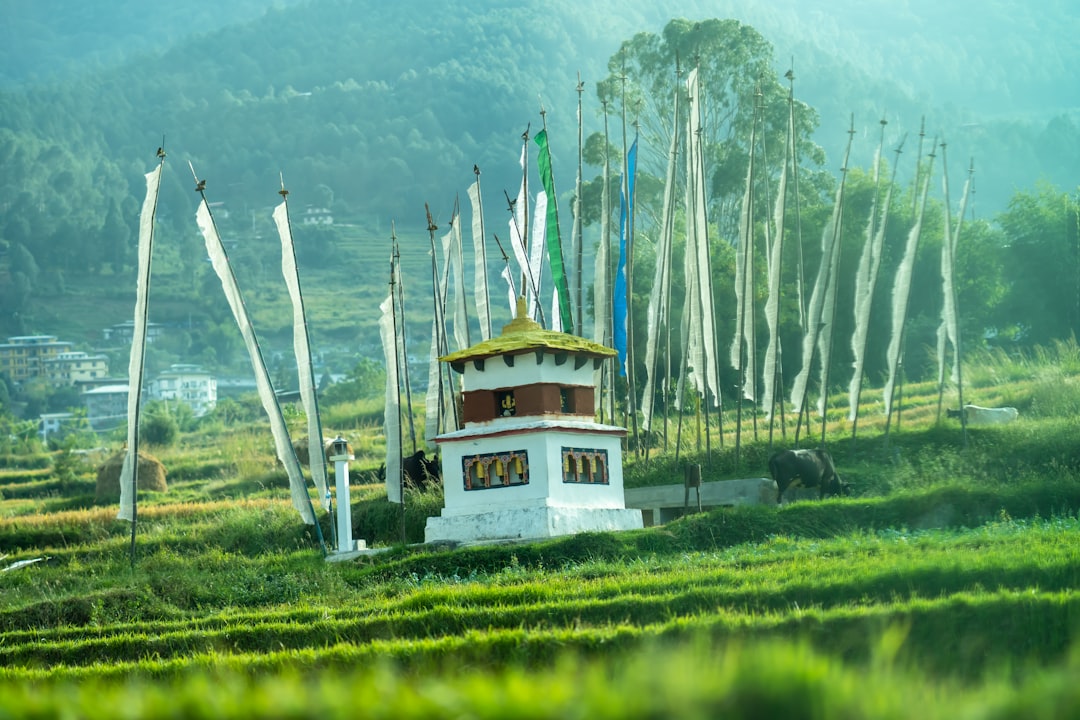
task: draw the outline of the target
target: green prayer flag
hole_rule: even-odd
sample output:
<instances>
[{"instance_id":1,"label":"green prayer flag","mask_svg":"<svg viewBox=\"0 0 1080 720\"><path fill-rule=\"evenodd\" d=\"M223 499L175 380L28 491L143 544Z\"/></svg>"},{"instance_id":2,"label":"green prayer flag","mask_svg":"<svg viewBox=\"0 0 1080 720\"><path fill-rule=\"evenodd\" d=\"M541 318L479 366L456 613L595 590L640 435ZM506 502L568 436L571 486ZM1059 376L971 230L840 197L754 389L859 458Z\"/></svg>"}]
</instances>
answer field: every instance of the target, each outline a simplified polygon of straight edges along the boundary
<instances>
[{"instance_id":1,"label":"green prayer flag","mask_svg":"<svg viewBox=\"0 0 1080 720\"><path fill-rule=\"evenodd\" d=\"M564 265L558 221L557 203L552 172L546 129L540 131L534 138L539 147L538 167L542 183L548 198L545 238L547 251L551 269L553 283L558 297L560 318L563 332L572 332L573 326L571 300Z\"/></svg>"}]
</instances>

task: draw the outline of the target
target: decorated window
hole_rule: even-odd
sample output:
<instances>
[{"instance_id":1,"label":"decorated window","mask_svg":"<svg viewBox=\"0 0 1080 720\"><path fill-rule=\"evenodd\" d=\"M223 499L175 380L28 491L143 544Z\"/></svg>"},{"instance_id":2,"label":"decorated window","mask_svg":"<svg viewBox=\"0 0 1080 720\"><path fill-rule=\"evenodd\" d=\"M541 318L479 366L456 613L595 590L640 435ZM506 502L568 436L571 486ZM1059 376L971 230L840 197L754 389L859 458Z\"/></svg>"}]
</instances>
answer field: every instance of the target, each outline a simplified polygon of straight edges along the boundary
<instances>
[{"instance_id":1,"label":"decorated window","mask_svg":"<svg viewBox=\"0 0 1080 720\"><path fill-rule=\"evenodd\" d=\"M608 465L608 455L606 450L598 449L574 448L562 447L562 474L564 483L599 484L609 484Z\"/></svg>"},{"instance_id":2,"label":"decorated window","mask_svg":"<svg viewBox=\"0 0 1080 720\"><path fill-rule=\"evenodd\" d=\"M498 391L495 396L497 406L496 409L496 415L502 417L509 417L517 414L517 405L514 392L513 390Z\"/></svg>"},{"instance_id":3,"label":"decorated window","mask_svg":"<svg viewBox=\"0 0 1080 720\"><path fill-rule=\"evenodd\" d=\"M529 473L527 451L523 450L505 452L478 454L462 458L465 491L529 484Z\"/></svg>"}]
</instances>

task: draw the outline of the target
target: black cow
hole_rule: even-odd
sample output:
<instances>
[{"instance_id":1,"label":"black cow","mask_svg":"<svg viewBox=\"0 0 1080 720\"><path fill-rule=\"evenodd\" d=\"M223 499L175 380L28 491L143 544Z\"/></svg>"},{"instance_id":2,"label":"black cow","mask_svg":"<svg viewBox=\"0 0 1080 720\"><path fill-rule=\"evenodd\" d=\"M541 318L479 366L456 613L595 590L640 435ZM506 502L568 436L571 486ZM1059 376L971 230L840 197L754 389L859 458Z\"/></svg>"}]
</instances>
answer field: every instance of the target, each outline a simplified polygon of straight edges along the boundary
<instances>
[{"instance_id":1,"label":"black cow","mask_svg":"<svg viewBox=\"0 0 1080 720\"><path fill-rule=\"evenodd\" d=\"M428 459L423 449L418 451L412 455L402 458L402 470L406 484L422 490L430 485L441 483L441 463L438 456ZM385 482L386 476L385 464L381 464L377 472L378 482Z\"/></svg>"},{"instance_id":2,"label":"black cow","mask_svg":"<svg viewBox=\"0 0 1080 720\"><path fill-rule=\"evenodd\" d=\"M782 495L789 487L796 485L808 488L819 488L819 497L823 499L826 495L836 495L847 494L848 487L842 483L835 469L831 456L826 451L817 449L780 450L769 458L769 470L778 487L777 504L781 502Z\"/></svg>"},{"instance_id":3,"label":"black cow","mask_svg":"<svg viewBox=\"0 0 1080 720\"><path fill-rule=\"evenodd\" d=\"M411 456L402 459L402 467L406 482L410 482L419 489L423 489L429 485L441 482L441 464L438 456L428 459L423 450L419 450Z\"/></svg>"}]
</instances>

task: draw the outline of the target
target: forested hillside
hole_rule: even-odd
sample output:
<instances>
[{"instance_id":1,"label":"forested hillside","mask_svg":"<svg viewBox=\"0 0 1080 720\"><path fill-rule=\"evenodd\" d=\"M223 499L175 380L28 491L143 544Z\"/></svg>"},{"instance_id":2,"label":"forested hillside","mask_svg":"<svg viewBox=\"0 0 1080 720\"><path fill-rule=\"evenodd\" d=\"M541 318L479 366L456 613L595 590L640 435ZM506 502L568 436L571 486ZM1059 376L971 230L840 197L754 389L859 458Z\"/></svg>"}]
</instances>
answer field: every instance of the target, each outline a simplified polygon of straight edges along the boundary
<instances>
[{"instance_id":1,"label":"forested hillside","mask_svg":"<svg viewBox=\"0 0 1080 720\"><path fill-rule=\"evenodd\" d=\"M26 188L28 171L58 175L57 165L90 165L91 172L74 171L70 188L58 177L56 191L85 191L103 178L96 165L138 186L132 171L165 134L168 146L218 185L217 200L258 205L276 172L285 169L298 192L324 184L347 209L369 217L423 225L422 202L448 209L475 163L492 176L492 190L511 186L517 137L546 104L557 160L571 162L577 72L586 82L586 129L599 130L599 106L594 89L618 43L641 31L657 32L669 18L656 3L548 3L542 11L489 2L454 11L436 2L412 3L408 12L378 2L320 0L301 4L274 3L259 17L257 2L229 4L229 11L210 13L205 2L178 9L136 12L125 3L72 12L51 11L48 3L2 8L10 38L3 68L24 82L36 76L30 64L42 66L124 55L125 62L94 61L74 80L51 85L36 83L5 98L0 126L18 134L5 142L55 144L72 156L45 157L29 148L26 166L5 158L6 175ZM929 134L945 134L961 156L974 156L983 174L980 199L986 215L1001 209L1011 193L1042 176L1066 182L1068 161L1077 150L1073 121L1053 117L1080 107L1080 90L1063 80L1075 63L1077 21L1062 2L1029 7L1001 0L974 8L907 1L869 8L863 3L776 3L754 10L735 3L687 3L679 9L688 17L732 16L752 25L774 45L777 67L795 66L798 92L822 117L818 140L837 164L849 113L856 113L857 128L870 136L879 116L889 118L893 137L916 132L924 114ZM869 164L869 145L855 149L860 166ZM91 194L86 204L104 215Z\"/></svg>"},{"instance_id":2,"label":"forested hillside","mask_svg":"<svg viewBox=\"0 0 1080 720\"><path fill-rule=\"evenodd\" d=\"M233 0L223 3L212 0L188 0L182 3L146 3L139 0L111 0L107 3L70 3L63 0L0 0L0 86L31 85L52 79L78 77L123 63L135 53L159 51L200 34L261 16L268 7L295 5L300 0Z\"/></svg>"},{"instance_id":3,"label":"forested hillside","mask_svg":"<svg viewBox=\"0 0 1080 720\"><path fill-rule=\"evenodd\" d=\"M79 311L92 305L101 326L127 320L132 302L135 228L146 173L162 140L169 155L159 210L156 319L195 328L186 351L199 356L209 326L227 326L229 319L208 278L193 215L196 201L189 161L202 180L237 256L241 285L254 286L254 312L270 335L282 328L269 215L283 174L294 210L328 206L336 220L336 229L307 232L305 265L315 286L362 287L368 299L382 291L391 223L418 273L427 261L426 202L443 230L478 165L483 172L489 225L505 228L507 193L516 192L521 132L539 130L541 105L550 128L557 187L564 196L572 187L575 168L577 83L580 72L586 136L603 129L597 83L618 72L618 47L639 32L661 33L671 18L662 3L576 3L554 0L540 8L487 0L462 8L428 0L401 5L361 0L230 3L227 9L200 2L151 11L135 3L89 4L75 10L3 0L4 90L0 99L0 236L6 256L0 282L4 304L0 334L61 333L90 343L98 332ZM1080 160L1076 115L1080 92L1065 70L1076 64L1078 21L1065 1L1030 7L1012 0L945 5L921 0L870 6L853 0L818 4L784 0L765 7L726 2L683 2L678 11L694 19L731 16L759 32L771 46L772 64L779 75L794 65L796 96L814 110L820 123L812 138L827 151L821 164L806 156L807 171L837 172L852 115L856 133L851 165L870 168L881 117L886 117L889 148L906 135L910 154L925 115L927 141L946 139L956 169L975 159L974 217L992 220L1018 191L1030 191L1041 178L1071 189ZM351 323L362 330L334 335L348 345L373 336L372 305L343 303L337 295L330 307L315 306L316 334ZM325 253L337 253L338 276L325 275ZM412 276L417 296L424 297L423 276ZM914 163L897 178L909 184ZM601 172L594 164L585 170L587 180ZM229 354L219 339L216 355Z\"/></svg>"}]
</instances>

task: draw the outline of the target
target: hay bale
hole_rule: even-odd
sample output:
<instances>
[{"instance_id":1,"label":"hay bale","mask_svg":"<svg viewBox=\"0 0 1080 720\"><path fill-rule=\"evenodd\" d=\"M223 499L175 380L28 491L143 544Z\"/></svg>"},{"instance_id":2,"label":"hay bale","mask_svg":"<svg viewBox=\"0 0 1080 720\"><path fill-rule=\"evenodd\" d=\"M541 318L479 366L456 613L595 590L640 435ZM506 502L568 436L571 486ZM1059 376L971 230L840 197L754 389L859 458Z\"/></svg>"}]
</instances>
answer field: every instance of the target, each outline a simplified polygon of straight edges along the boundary
<instances>
[{"instance_id":1,"label":"hay bale","mask_svg":"<svg viewBox=\"0 0 1080 720\"><path fill-rule=\"evenodd\" d=\"M293 447L299 462L302 466L310 466L310 446L309 438L306 436L299 438L293 442ZM324 455L329 452L330 445L333 441L333 438L328 438L324 437L323 440L324 445L323 449ZM351 453L351 445L349 451Z\"/></svg>"},{"instance_id":2,"label":"hay bale","mask_svg":"<svg viewBox=\"0 0 1080 720\"><path fill-rule=\"evenodd\" d=\"M96 502L114 502L120 499L120 487L119 483L124 457L126 453L122 451L115 454L106 460L97 470L97 480L95 498ZM138 489L143 490L167 492L166 475L165 467L158 459L147 453L139 452L138 457Z\"/></svg>"},{"instance_id":3,"label":"hay bale","mask_svg":"<svg viewBox=\"0 0 1080 720\"><path fill-rule=\"evenodd\" d=\"M305 435L293 442L293 447L299 462L302 466L308 466L310 463L309 438Z\"/></svg>"}]
</instances>

